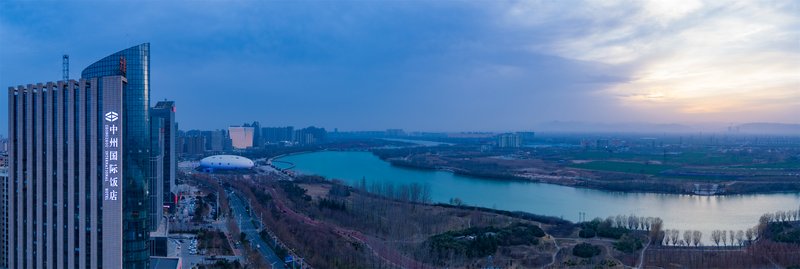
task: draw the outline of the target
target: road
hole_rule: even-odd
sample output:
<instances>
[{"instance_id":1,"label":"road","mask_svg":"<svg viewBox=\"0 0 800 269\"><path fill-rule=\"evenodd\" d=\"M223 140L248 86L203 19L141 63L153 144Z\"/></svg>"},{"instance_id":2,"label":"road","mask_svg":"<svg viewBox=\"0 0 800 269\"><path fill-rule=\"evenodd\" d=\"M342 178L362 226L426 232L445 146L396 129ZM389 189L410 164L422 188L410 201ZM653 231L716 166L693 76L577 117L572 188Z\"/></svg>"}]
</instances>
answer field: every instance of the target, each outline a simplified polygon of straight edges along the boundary
<instances>
[{"instance_id":1,"label":"road","mask_svg":"<svg viewBox=\"0 0 800 269\"><path fill-rule=\"evenodd\" d=\"M273 265L273 268L286 268L282 259L278 257L265 241L259 236L259 231L253 224L251 216L246 212L246 205L239 195L235 193L229 193L230 201L230 205L233 211L234 216L239 224L239 228L246 236L248 240L262 255L268 263ZM234 235L232 236L236 237L239 235Z\"/></svg>"}]
</instances>

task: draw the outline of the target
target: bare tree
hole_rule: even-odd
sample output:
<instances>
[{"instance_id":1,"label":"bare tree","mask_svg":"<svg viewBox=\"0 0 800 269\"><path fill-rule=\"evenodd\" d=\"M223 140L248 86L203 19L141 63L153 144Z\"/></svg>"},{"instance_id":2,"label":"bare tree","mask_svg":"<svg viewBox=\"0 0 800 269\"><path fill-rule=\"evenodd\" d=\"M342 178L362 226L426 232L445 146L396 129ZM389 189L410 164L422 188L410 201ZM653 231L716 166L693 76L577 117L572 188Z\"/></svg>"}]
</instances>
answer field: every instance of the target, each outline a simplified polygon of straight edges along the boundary
<instances>
[{"instance_id":1,"label":"bare tree","mask_svg":"<svg viewBox=\"0 0 800 269\"><path fill-rule=\"evenodd\" d=\"M692 239L692 231L689 230L685 230L683 234L683 240L687 246L689 246Z\"/></svg>"},{"instance_id":2,"label":"bare tree","mask_svg":"<svg viewBox=\"0 0 800 269\"><path fill-rule=\"evenodd\" d=\"M663 223L660 218L653 218L649 220L649 235L651 239L659 244L663 241L663 237L661 229L662 229L662 223Z\"/></svg>"},{"instance_id":3,"label":"bare tree","mask_svg":"<svg viewBox=\"0 0 800 269\"><path fill-rule=\"evenodd\" d=\"M722 230L721 233L721 238L724 246L727 246L727 232L726 230Z\"/></svg>"},{"instance_id":4,"label":"bare tree","mask_svg":"<svg viewBox=\"0 0 800 269\"><path fill-rule=\"evenodd\" d=\"M742 230L738 230L736 233L736 236L735 236L739 246L743 246L744 244L744 232Z\"/></svg>"},{"instance_id":5,"label":"bare tree","mask_svg":"<svg viewBox=\"0 0 800 269\"><path fill-rule=\"evenodd\" d=\"M721 241L722 233L720 230L714 230L711 235L712 241L716 244L714 245L719 246Z\"/></svg>"},{"instance_id":6,"label":"bare tree","mask_svg":"<svg viewBox=\"0 0 800 269\"><path fill-rule=\"evenodd\" d=\"M755 228L752 228L753 232L753 240L759 240L762 233L761 232L762 230L757 227L753 227Z\"/></svg>"},{"instance_id":7,"label":"bare tree","mask_svg":"<svg viewBox=\"0 0 800 269\"><path fill-rule=\"evenodd\" d=\"M636 229L638 219L636 216L632 215L629 215L627 219L627 227L632 230Z\"/></svg>"},{"instance_id":8,"label":"bare tree","mask_svg":"<svg viewBox=\"0 0 800 269\"><path fill-rule=\"evenodd\" d=\"M693 244L695 247L699 246L700 243L702 239L702 234L700 231L696 230L692 232L692 240Z\"/></svg>"},{"instance_id":9,"label":"bare tree","mask_svg":"<svg viewBox=\"0 0 800 269\"><path fill-rule=\"evenodd\" d=\"M680 233L680 231L678 230L671 230L670 237L670 238L672 245L677 245L679 239Z\"/></svg>"},{"instance_id":10,"label":"bare tree","mask_svg":"<svg viewBox=\"0 0 800 269\"><path fill-rule=\"evenodd\" d=\"M745 236L747 240L748 244L752 243L752 241L754 238L754 228L748 228L745 232Z\"/></svg>"},{"instance_id":11,"label":"bare tree","mask_svg":"<svg viewBox=\"0 0 800 269\"><path fill-rule=\"evenodd\" d=\"M735 243L735 231L731 230L729 232L729 241L731 246L733 246Z\"/></svg>"}]
</instances>

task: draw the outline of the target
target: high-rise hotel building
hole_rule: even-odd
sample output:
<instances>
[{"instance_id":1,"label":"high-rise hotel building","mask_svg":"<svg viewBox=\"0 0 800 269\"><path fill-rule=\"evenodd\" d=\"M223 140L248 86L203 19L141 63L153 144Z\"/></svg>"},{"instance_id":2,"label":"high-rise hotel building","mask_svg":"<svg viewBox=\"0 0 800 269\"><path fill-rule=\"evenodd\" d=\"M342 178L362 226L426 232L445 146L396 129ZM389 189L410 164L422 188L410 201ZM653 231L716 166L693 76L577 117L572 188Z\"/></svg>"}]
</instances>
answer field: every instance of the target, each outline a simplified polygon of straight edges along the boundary
<instances>
[{"instance_id":1,"label":"high-rise hotel building","mask_svg":"<svg viewBox=\"0 0 800 269\"><path fill-rule=\"evenodd\" d=\"M7 197L6 261L8 268L149 268L149 216L150 130L148 114L149 104L149 44L145 43L110 55L84 69L80 80L40 83L8 88L9 128L9 178L6 191Z\"/></svg>"}]
</instances>

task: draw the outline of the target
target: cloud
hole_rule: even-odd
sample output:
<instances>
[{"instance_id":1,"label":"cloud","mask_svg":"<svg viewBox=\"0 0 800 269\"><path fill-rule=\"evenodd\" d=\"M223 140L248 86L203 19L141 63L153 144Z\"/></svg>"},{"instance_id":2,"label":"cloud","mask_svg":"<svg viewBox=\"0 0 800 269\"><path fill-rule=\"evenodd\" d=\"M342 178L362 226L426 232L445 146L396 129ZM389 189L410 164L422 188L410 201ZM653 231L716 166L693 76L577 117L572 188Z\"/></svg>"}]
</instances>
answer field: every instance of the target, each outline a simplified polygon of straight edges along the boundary
<instances>
[{"instance_id":1,"label":"cloud","mask_svg":"<svg viewBox=\"0 0 800 269\"><path fill-rule=\"evenodd\" d=\"M72 54L73 78L82 67L114 51L143 42L152 42L152 100L176 99L182 128L219 128L257 119L266 125L318 125L343 129L490 130L528 129L534 123L554 120L571 121L656 121L660 122L753 120L796 122L799 111L798 2L636 1L553 1L425 2L419 1L343 2L307 1L273 2L240 1L160 2L11 2L0 2L0 84L5 86L60 79L60 53ZM209 114L209 102L222 113ZM8 117L0 115L0 125Z\"/></svg>"},{"instance_id":2,"label":"cloud","mask_svg":"<svg viewBox=\"0 0 800 269\"><path fill-rule=\"evenodd\" d=\"M759 1L734 2L718 1L591 1L572 6L551 2L518 2L507 9L506 22L512 27L559 27L559 37L547 42L535 42L529 47L533 50L552 53L566 58L617 65L631 66L630 81L613 85L603 91L616 96L623 106L635 107L640 110L655 109L663 111L662 120L710 115L716 118L722 113L739 114L747 112L748 116L736 120L756 120L780 110L797 111L796 104L800 98L800 22L797 2ZM798 121L795 117L780 120Z\"/></svg>"}]
</instances>

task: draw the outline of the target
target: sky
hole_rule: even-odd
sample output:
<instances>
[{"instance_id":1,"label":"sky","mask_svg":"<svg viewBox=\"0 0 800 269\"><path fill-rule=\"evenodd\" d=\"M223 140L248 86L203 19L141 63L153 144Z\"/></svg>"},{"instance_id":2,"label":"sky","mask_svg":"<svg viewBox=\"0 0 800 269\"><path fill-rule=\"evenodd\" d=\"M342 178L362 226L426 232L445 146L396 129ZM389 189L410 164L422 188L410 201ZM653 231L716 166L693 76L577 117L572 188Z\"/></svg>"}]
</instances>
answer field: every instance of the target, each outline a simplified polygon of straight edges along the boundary
<instances>
[{"instance_id":1,"label":"sky","mask_svg":"<svg viewBox=\"0 0 800 269\"><path fill-rule=\"evenodd\" d=\"M486 131L533 130L547 122L691 124L765 122L800 123L800 1L565 1L177 1L166 3L155 1L4 1L0 3L0 84L5 87L61 80L61 54L70 54L70 78L79 78L81 69L109 54L145 42L151 42L151 104L164 99L175 100L180 129L215 129L258 120L262 126L320 126L332 130L378 130L390 128L424 131ZM0 110L0 126L7 126L7 109ZM7 104L7 94L0 94L0 103Z\"/></svg>"}]
</instances>

